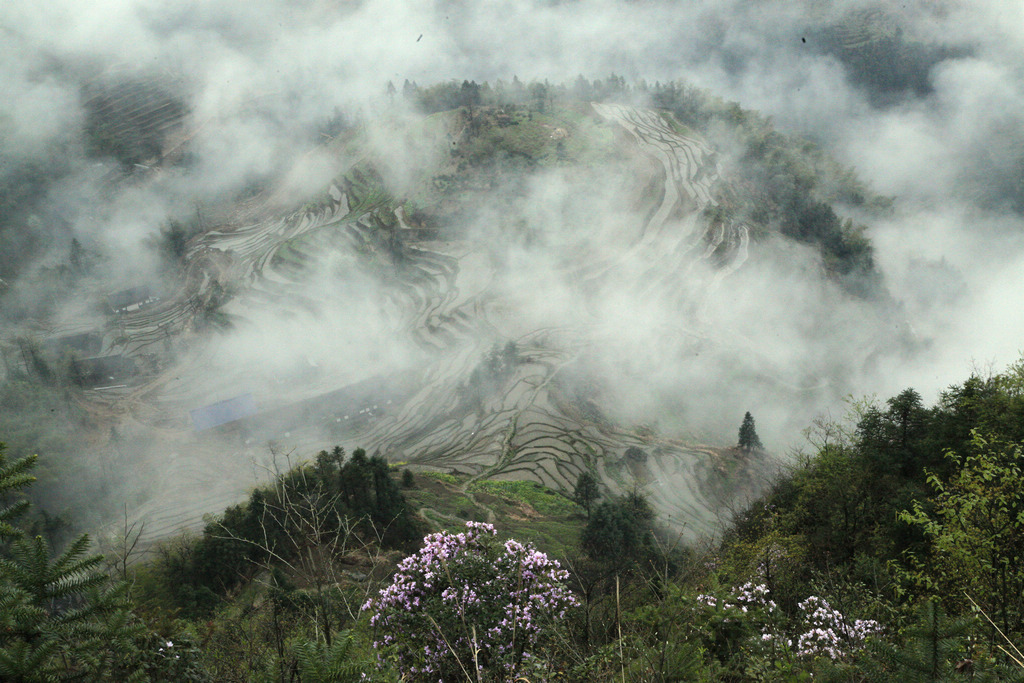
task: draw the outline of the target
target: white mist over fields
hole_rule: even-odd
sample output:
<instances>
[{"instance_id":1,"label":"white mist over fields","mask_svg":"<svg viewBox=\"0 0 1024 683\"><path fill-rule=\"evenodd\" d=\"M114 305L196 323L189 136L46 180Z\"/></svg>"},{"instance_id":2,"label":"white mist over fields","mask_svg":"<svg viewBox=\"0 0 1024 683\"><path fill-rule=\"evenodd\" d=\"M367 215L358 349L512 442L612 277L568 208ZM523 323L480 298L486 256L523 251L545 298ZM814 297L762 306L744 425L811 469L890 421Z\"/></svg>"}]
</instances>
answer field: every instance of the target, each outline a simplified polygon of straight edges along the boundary
<instances>
[{"instance_id":1,"label":"white mist over fields","mask_svg":"<svg viewBox=\"0 0 1024 683\"><path fill-rule=\"evenodd\" d=\"M44 246L2 278L21 296L32 298L32 274L65 259L71 237L102 261L103 291L161 280L168 307L164 319L125 318L104 344L163 364L157 378L117 399L87 401L89 414L129 435L111 467L141 479L150 467L183 482L168 495L132 499L142 514L155 515L179 495L183 522L237 498L246 483L279 465L266 452L302 458L341 439L428 467L535 479L561 487L572 481L588 448L609 454L654 443L635 434L659 431L665 470L657 475L683 493L656 496L663 510L711 526L695 484L700 443L729 446L745 410L753 411L766 446L781 452L800 442L800 429L849 394L888 396L912 385L929 401L975 368L1003 368L1024 349L1024 317L1016 313L1024 277L1024 11L1007 3L910 2L897 8L866 2L416 2L157 2L141 0L34 3L10 0L0 7L0 178L34 163L60 161L61 181L49 184L35 228ZM880 217L837 205L837 213L864 221L890 301L884 306L851 297L822 275L820 257L810 248L733 225L714 259L680 238L697 229L695 216L670 215L668 199L638 208L629 201L662 172L654 149L577 172L533 173L510 204L482 199L460 218L466 240L405 250L411 270L390 272L373 213L351 205L355 196L336 180L369 158L398 200L420 188L422 169L446 163L446 151L385 87L467 80L570 83L614 74L631 83L681 80L769 117L781 132L807 138L855 172L873 193L894 199L892 212ZM90 90L121 79L153 81L186 104L171 146L178 161L119 177L116 162L91 154L84 136ZM194 439L188 411L244 393L253 394L265 423L230 443ZM488 351L511 341L518 346L519 369L502 376L500 396L466 396L467 381ZM154 245L163 225L198 217L206 234L189 243L184 274L169 277ZM34 333L76 332L95 311L71 296ZM211 299L212 280L227 290L216 298L232 324L207 335L194 334L191 316ZM362 145L331 146L324 131L336 116L358 123ZM605 429L565 406L555 386L598 407L616 426ZM715 148L724 182L739 158L712 135L685 148L688 155ZM629 116L595 110L608 140L628 139ZM536 232L528 239L508 239L508 205ZM856 61L862 44L891 48L874 61ZM699 209L713 205L696 182L685 184ZM209 484L207 467L232 485ZM347 218L347 227L330 233L320 229Z\"/></svg>"}]
</instances>

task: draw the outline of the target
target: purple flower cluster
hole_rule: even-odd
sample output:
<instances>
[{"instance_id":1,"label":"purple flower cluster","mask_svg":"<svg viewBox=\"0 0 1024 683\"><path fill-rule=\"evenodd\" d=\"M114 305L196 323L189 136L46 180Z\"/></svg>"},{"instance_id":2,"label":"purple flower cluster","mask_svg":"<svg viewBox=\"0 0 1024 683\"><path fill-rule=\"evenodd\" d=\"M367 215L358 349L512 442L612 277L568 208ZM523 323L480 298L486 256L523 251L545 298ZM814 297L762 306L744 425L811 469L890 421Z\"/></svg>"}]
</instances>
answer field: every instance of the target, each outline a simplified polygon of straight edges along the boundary
<instances>
[{"instance_id":1,"label":"purple flower cluster","mask_svg":"<svg viewBox=\"0 0 1024 683\"><path fill-rule=\"evenodd\" d=\"M830 606L825 599L813 595L797 605L803 611L807 630L798 637L797 654L801 656L826 656L834 660L841 659L851 652L863 646L867 637L881 633L882 626L874 620L855 620L851 623L837 610Z\"/></svg>"},{"instance_id":2,"label":"purple flower cluster","mask_svg":"<svg viewBox=\"0 0 1024 683\"><path fill-rule=\"evenodd\" d=\"M373 644L382 660L389 655L407 680L437 681L458 680L476 666L498 679L512 680L526 672L542 677L544 663L536 656L544 644L546 629L554 620L564 618L568 609L577 603L574 597L562 583L569 574L531 545L511 540L499 544L493 525L469 521L466 532L455 534L444 532L428 535L419 551L401 562L391 584L362 607L374 613L370 620L380 634Z\"/></svg>"}]
</instances>

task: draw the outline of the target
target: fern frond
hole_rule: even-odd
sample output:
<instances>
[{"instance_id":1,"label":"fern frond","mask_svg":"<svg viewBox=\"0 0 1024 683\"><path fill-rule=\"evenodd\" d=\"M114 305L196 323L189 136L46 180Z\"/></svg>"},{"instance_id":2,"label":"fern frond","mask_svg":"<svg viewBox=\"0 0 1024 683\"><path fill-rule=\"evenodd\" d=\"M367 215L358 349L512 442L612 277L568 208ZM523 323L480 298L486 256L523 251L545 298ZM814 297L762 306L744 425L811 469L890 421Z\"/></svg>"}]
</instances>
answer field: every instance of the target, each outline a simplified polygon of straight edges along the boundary
<instances>
[{"instance_id":1,"label":"fern frond","mask_svg":"<svg viewBox=\"0 0 1024 683\"><path fill-rule=\"evenodd\" d=\"M354 640L349 632L342 632L336 636L329 648L325 643L306 641L298 643L293 647L303 682L316 683L355 683L362 680L364 675L370 673L370 667L364 663L350 660Z\"/></svg>"}]
</instances>

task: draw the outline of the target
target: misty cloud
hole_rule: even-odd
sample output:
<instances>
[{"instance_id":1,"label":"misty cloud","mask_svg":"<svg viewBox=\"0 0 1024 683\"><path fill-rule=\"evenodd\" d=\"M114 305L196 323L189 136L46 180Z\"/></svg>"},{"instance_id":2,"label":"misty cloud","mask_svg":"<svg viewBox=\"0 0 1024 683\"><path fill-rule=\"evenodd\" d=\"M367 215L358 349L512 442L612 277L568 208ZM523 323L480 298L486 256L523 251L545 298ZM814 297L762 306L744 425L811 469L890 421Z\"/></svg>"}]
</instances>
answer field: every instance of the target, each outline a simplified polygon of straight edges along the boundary
<instances>
[{"instance_id":1,"label":"misty cloud","mask_svg":"<svg viewBox=\"0 0 1024 683\"><path fill-rule=\"evenodd\" d=\"M545 2L281 2L162 3L142 0L36 3L12 0L0 7L0 89L6 101L0 118L0 178L27 164L59 156L64 169L20 219L46 236L19 273L65 260L71 236L102 257L104 288L160 280L174 297L176 284L155 245L170 221L257 230L324 196L337 177L369 159L394 195L415 194L423 169L444 164L455 130L424 132L402 102L385 96L386 82L426 85L449 80L567 82L616 74L650 83L680 79L770 117L781 131L806 137L856 170L872 191L896 198L892 214L884 217L837 205L836 210L866 223L892 300L883 305L852 299L824 277L819 255L775 237L755 239L748 260L724 279L705 262L687 264L689 281L677 290L651 284L657 246L627 252L643 231L644 213L624 200L644 190L632 160L612 159L585 175L545 169L472 204L458 217L459 231L485 247L461 247L458 286L428 293L452 308L486 291L516 312L466 333L475 339L445 366L457 378L497 340L530 338L536 329L571 329L579 334L578 362L600 387L602 408L627 425L657 421L665 430L695 430L728 443L743 411L753 410L765 441L781 449L796 440L799 427L850 392L890 394L910 384L931 394L961 378L973 361L1002 365L1017 357L1024 322L1013 317L1024 265L1024 54L1020 10L1003 3L908 3L895 7L868 2ZM307 248L308 272L288 272L289 258L227 266L216 260L229 250L211 237L191 256L196 278L239 278L219 312L233 323L209 342L152 341L153 348L191 363L160 400L180 423L190 407L254 388L264 405L291 391L314 371L340 386L434 362L410 328L444 328L440 313L410 322L400 286L366 267L356 253L385 261L387 250L354 227L341 239ZM180 121L163 131L175 163L134 165L90 152L88 90L125 79L159 80L182 106ZM861 51L881 40L900 80L873 72ZM711 130L708 142L722 155L722 169L742 163L742 151ZM360 146L324 145L345 125L360 129ZM186 320L165 320L166 337L195 331ZM77 301L58 306L68 319L83 314ZM533 232L509 238L516 220ZM599 280L574 260L600 269ZM336 435L321 424L316 439Z\"/></svg>"}]
</instances>

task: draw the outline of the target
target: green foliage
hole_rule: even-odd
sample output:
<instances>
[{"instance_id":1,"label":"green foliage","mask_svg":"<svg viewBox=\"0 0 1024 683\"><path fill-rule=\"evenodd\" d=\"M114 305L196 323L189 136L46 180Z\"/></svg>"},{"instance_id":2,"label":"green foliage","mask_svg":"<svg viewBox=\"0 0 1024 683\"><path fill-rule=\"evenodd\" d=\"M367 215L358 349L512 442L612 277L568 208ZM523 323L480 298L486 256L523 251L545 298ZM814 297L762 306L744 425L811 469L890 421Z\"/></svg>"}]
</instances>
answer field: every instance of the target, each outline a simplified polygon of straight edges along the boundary
<instances>
[{"instance_id":1,"label":"green foliage","mask_svg":"<svg viewBox=\"0 0 1024 683\"><path fill-rule=\"evenodd\" d=\"M592 506L600 497L600 490L598 482L595 476L588 471L584 471L579 476L576 483L573 494L573 500L586 510L588 519L590 518Z\"/></svg>"},{"instance_id":2,"label":"green foliage","mask_svg":"<svg viewBox=\"0 0 1024 683\"><path fill-rule=\"evenodd\" d=\"M691 594L677 585L669 585L665 593L658 597L643 595L638 606L624 609L611 641L600 647L572 672L571 680L618 681L622 676L634 683L716 680L706 644L695 621ZM622 627L622 639L618 638L618 627Z\"/></svg>"},{"instance_id":3,"label":"green foliage","mask_svg":"<svg viewBox=\"0 0 1024 683\"><path fill-rule=\"evenodd\" d=\"M18 538L9 549L12 558L0 560L0 572L20 590L25 591L34 604L49 604L96 587L105 582L105 578L96 571L103 559L99 556L86 556L90 542L88 536L82 535L55 559L51 560L51 551L47 543L41 536Z\"/></svg>"},{"instance_id":4,"label":"green foliage","mask_svg":"<svg viewBox=\"0 0 1024 683\"><path fill-rule=\"evenodd\" d=\"M322 555L326 563L348 543L347 549L371 542L394 548L406 547L420 537L419 527L385 459L367 456L363 449L356 449L347 461L344 449L336 447L331 451L320 451L314 464L296 467L279 476L272 485L255 490L246 504L229 507L220 518L208 523L199 539L164 546L159 566L175 606L194 616L210 614L224 595L251 579L261 567L294 565Z\"/></svg>"},{"instance_id":5,"label":"green foliage","mask_svg":"<svg viewBox=\"0 0 1024 683\"><path fill-rule=\"evenodd\" d=\"M720 142L743 150L742 162L737 167L748 222L773 228L791 238L817 247L829 272L853 294L868 297L877 295L881 279L874 265L873 250L861 227L840 219L831 205L841 202L870 209L883 207L887 201L877 198L873 199L851 170L841 167L810 142L778 133L768 118L730 102L725 102L702 90L679 83L656 84L651 96L654 103L672 112L682 123L709 134Z\"/></svg>"},{"instance_id":6,"label":"green foliage","mask_svg":"<svg viewBox=\"0 0 1024 683\"><path fill-rule=\"evenodd\" d=\"M937 603L929 602L923 605L918 616L918 622L907 630L903 647L879 645L876 649L882 669L891 677L906 681L937 681L952 673L954 664L966 656L965 639L972 620L964 618L952 621L948 620Z\"/></svg>"},{"instance_id":7,"label":"green foliage","mask_svg":"<svg viewBox=\"0 0 1024 683\"><path fill-rule=\"evenodd\" d=\"M798 660L784 635L790 627L786 618L765 595L762 599L750 591L751 585L745 586L746 593L723 589L711 575L708 585L702 589L693 584L672 583L653 595L645 596L640 605L625 612L622 617L622 656L625 664L622 669L629 681L789 681L808 680L807 663ZM609 671L597 680L618 680L620 671ZM620 644L616 642L606 650L615 657Z\"/></svg>"},{"instance_id":8,"label":"green foliage","mask_svg":"<svg viewBox=\"0 0 1024 683\"><path fill-rule=\"evenodd\" d=\"M82 535L55 557L45 539L40 536L28 536L12 525L16 518L28 510L22 501L6 507L1 511L0 544L0 679L13 682L74 680L89 681L121 680L126 681L149 681L138 646L144 637L144 629L131 612L124 584L112 584L98 571L103 557L88 554L89 538ZM29 472L35 458L23 458L9 463L0 443L0 492L9 494L28 485L33 480Z\"/></svg>"},{"instance_id":9,"label":"green foliage","mask_svg":"<svg viewBox=\"0 0 1024 683\"><path fill-rule=\"evenodd\" d=\"M886 590L894 590L893 577L883 570L880 578L877 564L896 559L904 548L919 549L926 543L921 532L898 520L896 515L924 491L923 468L936 460L931 453L938 439L936 412L922 407L917 393L908 389L888 402L886 411L870 405L859 412L853 430L834 424L821 424L817 452L798 464L789 474L775 483L765 498L738 516L734 528L727 533L732 548L739 548L741 544L762 549L782 541L786 556L802 558L799 566L785 565L796 570L789 579L808 582L815 573L843 574L847 579L878 585L879 580Z\"/></svg>"},{"instance_id":10,"label":"green foliage","mask_svg":"<svg viewBox=\"0 0 1024 683\"><path fill-rule=\"evenodd\" d=\"M976 617L948 618L937 601L923 603L916 614L915 622L904 631L902 645L877 640L871 643L861 659L858 680L875 681L897 681L908 683L935 683L968 679L979 681L1024 681L1024 671L1009 669L979 658L971 651L970 640L976 624ZM824 680L850 680L849 673L841 678L838 671L826 669Z\"/></svg>"},{"instance_id":11,"label":"green foliage","mask_svg":"<svg viewBox=\"0 0 1024 683\"><path fill-rule=\"evenodd\" d=\"M411 470L407 469L403 469L401 477L401 487L407 489L415 487L415 478Z\"/></svg>"},{"instance_id":12,"label":"green foliage","mask_svg":"<svg viewBox=\"0 0 1024 683\"><path fill-rule=\"evenodd\" d=\"M763 446L756 432L755 422L750 412L746 412L738 432L738 448L746 451L759 450L763 450Z\"/></svg>"},{"instance_id":13,"label":"green foliage","mask_svg":"<svg viewBox=\"0 0 1024 683\"><path fill-rule=\"evenodd\" d=\"M212 683L214 679L210 676L203 663L203 652L190 636L180 633L169 640L156 633L151 632L138 641L139 656L144 671L151 681L165 681L169 683Z\"/></svg>"},{"instance_id":14,"label":"green foliage","mask_svg":"<svg viewBox=\"0 0 1024 683\"><path fill-rule=\"evenodd\" d=\"M375 669L367 663L353 658L354 637L349 633L344 632L336 635L330 645L323 642L306 640L296 643L293 648L302 683L355 683L365 680Z\"/></svg>"},{"instance_id":15,"label":"green foliage","mask_svg":"<svg viewBox=\"0 0 1024 683\"><path fill-rule=\"evenodd\" d=\"M634 565L651 552L654 544L653 528L654 512L647 500L639 491L633 491L623 496L601 503L594 511L587 525L581 533L581 546L591 558L624 569Z\"/></svg>"},{"instance_id":16,"label":"green foliage","mask_svg":"<svg viewBox=\"0 0 1024 683\"><path fill-rule=\"evenodd\" d=\"M469 491L481 491L525 503L541 514L547 516L557 516L570 514L575 511L573 504L563 495L536 482L516 480L485 480L472 483Z\"/></svg>"},{"instance_id":17,"label":"green foliage","mask_svg":"<svg viewBox=\"0 0 1024 683\"><path fill-rule=\"evenodd\" d=\"M425 471L421 475L451 485L459 485L462 481L459 477L451 473L431 471Z\"/></svg>"},{"instance_id":18,"label":"green foliage","mask_svg":"<svg viewBox=\"0 0 1024 683\"><path fill-rule=\"evenodd\" d=\"M965 593L976 594L980 605L1006 633L1012 636L1024 635L1024 468L1024 455L1021 444L976 432L967 455L947 452L953 472L945 481L932 473L927 478L935 494L927 501L915 501L912 510L900 512L900 519L921 529L930 543L926 559L914 554L909 557L911 578L926 590L946 597L951 604L962 604Z\"/></svg>"},{"instance_id":19,"label":"green foliage","mask_svg":"<svg viewBox=\"0 0 1024 683\"><path fill-rule=\"evenodd\" d=\"M665 639L652 644L639 644L632 647L630 652L631 660L625 671L627 680L638 683L681 683L690 681L701 680L701 675L707 668L703 658L703 651L696 644L683 640Z\"/></svg>"},{"instance_id":20,"label":"green foliage","mask_svg":"<svg viewBox=\"0 0 1024 683\"><path fill-rule=\"evenodd\" d=\"M9 462L5 456L6 445L0 442L0 500L4 504L0 509L0 540L4 540L21 535L12 523L26 512L30 506L29 501L24 499L7 502L13 493L26 487L36 480L31 471L36 462L36 456L28 456Z\"/></svg>"},{"instance_id":21,"label":"green foliage","mask_svg":"<svg viewBox=\"0 0 1024 683\"><path fill-rule=\"evenodd\" d=\"M782 609L792 610L801 593L823 595L846 612L865 614L886 624L892 642L905 625L926 616L911 616L922 600L937 600L952 616L963 650L939 655L938 617L931 613L931 660L922 660L912 637L908 642L905 665L912 659L930 662L927 681L967 675L953 670L967 658L976 678L999 680L989 663L1002 641L996 630L971 617L970 596L1014 643L1024 637L1024 527L1024 429L1024 373L1019 362L1000 375L973 378L946 390L935 407L926 407L917 392L909 388L880 405L861 405L848 425L820 422L811 435L817 451L798 462L763 498L738 515L719 552L720 571L733 582L755 576L769 584ZM875 680L919 680L915 674L897 671L899 645L894 644L872 664L861 660L832 665L818 664L817 673L825 680L861 680L871 670Z\"/></svg>"},{"instance_id":22,"label":"green foliage","mask_svg":"<svg viewBox=\"0 0 1024 683\"><path fill-rule=\"evenodd\" d=\"M884 411L873 407L867 410L858 424L858 433L861 449L877 474L888 477L897 476L903 479L916 479L921 476L925 467L937 464L939 460L932 450L933 444L927 436L934 413L924 408L919 393L912 389L907 389L887 401L888 409Z\"/></svg>"}]
</instances>

